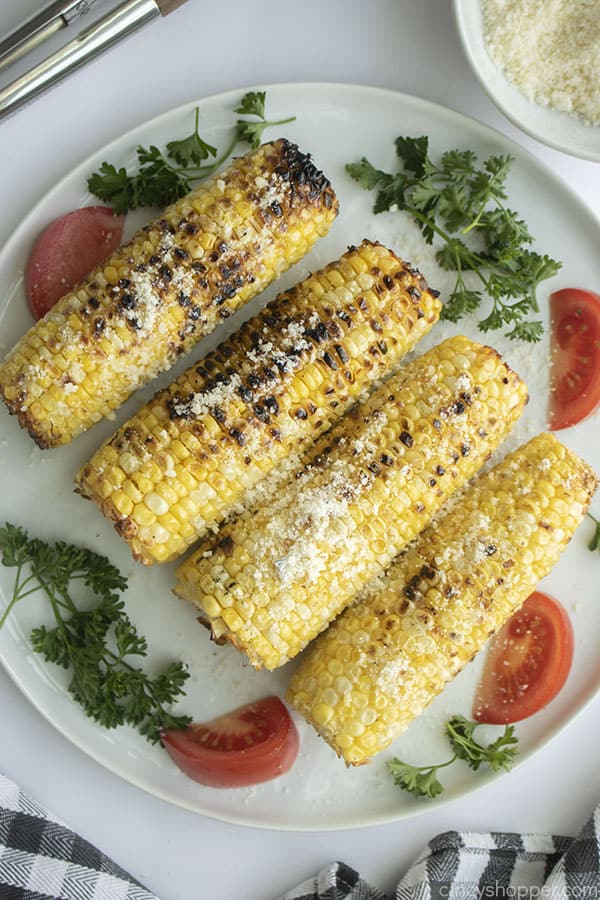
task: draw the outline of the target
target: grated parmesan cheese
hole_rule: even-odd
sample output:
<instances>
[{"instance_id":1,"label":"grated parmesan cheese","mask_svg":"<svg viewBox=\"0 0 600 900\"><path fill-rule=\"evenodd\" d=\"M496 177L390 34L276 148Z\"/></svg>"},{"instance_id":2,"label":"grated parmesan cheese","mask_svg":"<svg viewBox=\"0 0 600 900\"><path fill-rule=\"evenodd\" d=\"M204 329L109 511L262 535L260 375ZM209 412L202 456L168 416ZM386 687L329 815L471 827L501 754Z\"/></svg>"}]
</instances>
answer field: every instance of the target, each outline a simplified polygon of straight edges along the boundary
<instances>
[{"instance_id":1,"label":"grated parmesan cheese","mask_svg":"<svg viewBox=\"0 0 600 900\"><path fill-rule=\"evenodd\" d=\"M466 392L472 389L472 383L470 378L468 374L463 372L458 377L456 381L456 388L458 391L462 391Z\"/></svg>"},{"instance_id":2,"label":"grated parmesan cheese","mask_svg":"<svg viewBox=\"0 0 600 900\"><path fill-rule=\"evenodd\" d=\"M315 582L327 564L326 559L314 550L321 543L332 545L348 541L347 531L341 527L337 532L332 526L334 520L342 521L347 512L349 502L355 498L351 486L351 468L345 460L336 460L332 468L329 479L323 484L307 484L296 500L296 515L290 527L288 520L289 514L286 495L279 504L275 501L271 518L267 525L268 535L280 538L283 534L290 545L289 551L274 562L281 588L288 588L293 581L304 578L307 585Z\"/></svg>"},{"instance_id":3,"label":"grated parmesan cheese","mask_svg":"<svg viewBox=\"0 0 600 900\"><path fill-rule=\"evenodd\" d=\"M196 393L190 400L176 402L172 405L177 416L189 416L200 417L209 413L215 407L230 403L242 382L239 374L233 374L229 379L210 388Z\"/></svg>"},{"instance_id":4,"label":"grated parmesan cheese","mask_svg":"<svg viewBox=\"0 0 600 900\"><path fill-rule=\"evenodd\" d=\"M550 107L578 117L591 125L600 125L600 0L482 0L484 35L489 55L494 62L528 99L544 107Z\"/></svg>"}]
</instances>

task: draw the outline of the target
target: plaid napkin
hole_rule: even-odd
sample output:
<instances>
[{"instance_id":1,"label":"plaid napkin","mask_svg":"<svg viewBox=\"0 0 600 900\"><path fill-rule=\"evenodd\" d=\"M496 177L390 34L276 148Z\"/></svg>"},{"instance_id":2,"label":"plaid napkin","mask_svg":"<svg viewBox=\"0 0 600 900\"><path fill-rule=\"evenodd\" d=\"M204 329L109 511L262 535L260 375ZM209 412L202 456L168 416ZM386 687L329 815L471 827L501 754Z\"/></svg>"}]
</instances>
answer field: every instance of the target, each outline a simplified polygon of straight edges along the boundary
<instances>
[{"instance_id":1,"label":"plaid napkin","mask_svg":"<svg viewBox=\"0 0 600 900\"><path fill-rule=\"evenodd\" d=\"M432 839L399 883L395 892L395 900L531 900L600 900L600 806L577 838L534 834L447 832ZM363 880L357 872L344 863L336 862L326 867L315 876L284 895L280 900L388 900L385 894Z\"/></svg>"},{"instance_id":2,"label":"plaid napkin","mask_svg":"<svg viewBox=\"0 0 600 900\"><path fill-rule=\"evenodd\" d=\"M432 839L396 887L395 900L554 900L600 900L600 806L577 838L527 834L447 832ZM65 826L0 773L0 900L159 900L155 896L95 847ZM356 871L344 863L336 861L315 876L284 895L280 900L391 900L382 891L366 882ZM211 898L198 895L200 900L215 900Z\"/></svg>"},{"instance_id":3,"label":"plaid napkin","mask_svg":"<svg viewBox=\"0 0 600 900\"><path fill-rule=\"evenodd\" d=\"M20 790L17 785L0 773L0 900L158 900L155 896L91 844L77 835Z\"/></svg>"}]
</instances>

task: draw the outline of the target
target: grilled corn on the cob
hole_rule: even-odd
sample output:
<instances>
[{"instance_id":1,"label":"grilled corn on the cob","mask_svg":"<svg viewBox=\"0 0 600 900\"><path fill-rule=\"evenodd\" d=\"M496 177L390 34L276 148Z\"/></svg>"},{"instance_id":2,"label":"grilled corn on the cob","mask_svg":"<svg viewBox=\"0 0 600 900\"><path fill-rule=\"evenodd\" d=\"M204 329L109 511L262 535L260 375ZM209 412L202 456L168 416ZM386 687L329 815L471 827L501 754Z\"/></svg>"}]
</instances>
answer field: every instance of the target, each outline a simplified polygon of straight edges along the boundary
<instances>
[{"instance_id":1,"label":"grilled corn on the cob","mask_svg":"<svg viewBox=\"0 0 600 900\"><path fill-rule=\"evenodd\" d=\"M196 538L226 519L247 492L284 458L297 453L340 416L373 380L383 377L438 319L440 304L417 272L384 247L366 241L358 248L352 248L340 259L277 298L199 364L192 367L146 405L99 450L77 476L78 491L94 500L128 542L135 556L147 563L168 561L182 554Z\"/></svg>"},{"instance_id":2,"label":"grilled corn on the cob","mask_svg":"<svg viewBox=\"0 0 600 900\"><path fill-rule=\"evenodd\" d=\"M526 387L492 349L456 336L411 363L337 423L309 452L306 464L267 506L247 512L206 540L178 569L176 594L197 604L216 638L228 639L245 652L254 666L274 669L292 658L329 623L372 578L381 573L399 551L425 527L449 497L475 473L514 424L526 403Z\"/></svg>"},{"instance_id":3,"label":"grilled corn on the cob","mask_svg":"<svg viewBox=\"0 0 600 900\"><path fill-rule=\"evenodd\" d=\"M348 764L361 764L390 744L480 649L488 639L518 609L537 584L554 566L583 516L598 482L594 474L584 462L548 433L534 438L468 487L421 537L394 562L386 574L369 586L307 652L289 686L287 697Z\"/></svg>"},{"instance_id":4,"label":"grilled corn on the cob","mask_svg":"<svg viewBox=\"0 0 600 900\"><path fill-rule=\"evenodd\" d=\"M171 365L177 357L296 262L327 232L337 213L337 201L328 180L297 147L284 139L265 145L236 160L227 169L166 209L162 216L147 225L69 293L21 339L0 367L0 392L8 406L43 449L65 443L119 407L134 390Z\"/></svg>"}]
</instances>

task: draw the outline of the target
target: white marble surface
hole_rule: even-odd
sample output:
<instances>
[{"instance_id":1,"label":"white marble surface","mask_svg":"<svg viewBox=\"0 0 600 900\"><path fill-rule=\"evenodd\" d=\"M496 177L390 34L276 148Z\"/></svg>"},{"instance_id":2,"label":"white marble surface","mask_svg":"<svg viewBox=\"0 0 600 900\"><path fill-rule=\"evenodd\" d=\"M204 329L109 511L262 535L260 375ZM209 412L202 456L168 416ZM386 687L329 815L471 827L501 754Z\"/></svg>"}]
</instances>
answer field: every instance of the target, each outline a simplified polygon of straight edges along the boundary
<instances>
[{"instance_id":1,"label":"white marble surface","mask_svg":"<svg viewBox=\"0 0 600 900\"><path fill-rule=\"evenodd\" d=\"M490 103L463 60L448 0L370 0L304 0L300 5L284 0L229 0L227 4L192 0L166 20L156 21L0 125L0 242L4 241L38 198L78 161L130 127L183 102L228 89L275 82L332 81L378 85L419 95L473 116L507 134L541 158L595 210L600 210L600 166L553 152L518 132ZM576 832L598 800L600 701L596 700L566 730L515 772L455 803L397 824L335 833L281 833L227 825L172 807L134 788L91 761L50 727L0 670L0 768L164 899L270 900L333 859L343 859L389 892L423 844L436 833L449 828ZM0 30L2 34L42 4L33 0L5 0L0 6Z\"/></svg>"}]
</instances>

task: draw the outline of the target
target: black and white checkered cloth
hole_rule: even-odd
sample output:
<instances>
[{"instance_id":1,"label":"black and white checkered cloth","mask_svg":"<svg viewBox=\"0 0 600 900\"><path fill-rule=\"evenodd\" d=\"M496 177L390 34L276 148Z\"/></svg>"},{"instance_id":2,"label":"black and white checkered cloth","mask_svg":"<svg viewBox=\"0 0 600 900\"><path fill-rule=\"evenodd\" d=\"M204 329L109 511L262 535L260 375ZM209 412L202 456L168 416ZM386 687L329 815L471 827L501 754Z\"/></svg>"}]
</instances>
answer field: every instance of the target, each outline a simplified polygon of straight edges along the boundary
<instances>
[{"instance_id":1,"label":"black and white checkered cloth","mask_svg":"<svg viewBox=\"0 0 600 900\"><path fill-rule=\"evenodd\" d=\"M65 826L0 773L0 900L157 900L156 896L150 892L95 847Z\"/></svg>"},{"instance_id":2,"label":"black and white checkered cloth","mask_svg":"<svg viewBox=\"0 0 600 900\"><path fill-rule=\"evenodd\" d=\"M395 892L395 900L558 900L600 900L600 806L577 838L526 834L447 832L432 839L399 883ZM155 896L95 847L65 826L0 773L0 900L159 900ZM368 883L350 866L336 861L279 900L391 900L382 891ZM200 894L193 894L200 900L215 900Z\"/></svg>"},{"instance_id":3,"label":"black and white checkered cloth","mask_svg":"<svg viewBox=\"0 0 600 900\"><path fill-rule=\"evenodd\" d=\"M395 892L395 900L600 900L600 806L577 838L534 834L446 832L432 839L399 883ZM369 884L355 871L344 863L337 862L328 866L317 875L285 894L280 900L388 900L385 894Z\"/></svg>"}]
</instances>

